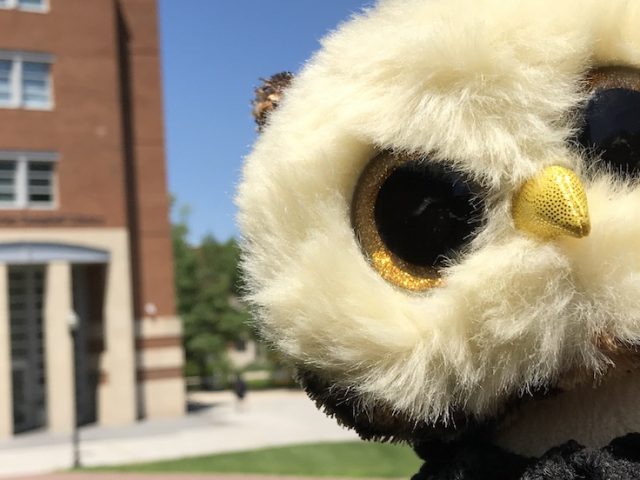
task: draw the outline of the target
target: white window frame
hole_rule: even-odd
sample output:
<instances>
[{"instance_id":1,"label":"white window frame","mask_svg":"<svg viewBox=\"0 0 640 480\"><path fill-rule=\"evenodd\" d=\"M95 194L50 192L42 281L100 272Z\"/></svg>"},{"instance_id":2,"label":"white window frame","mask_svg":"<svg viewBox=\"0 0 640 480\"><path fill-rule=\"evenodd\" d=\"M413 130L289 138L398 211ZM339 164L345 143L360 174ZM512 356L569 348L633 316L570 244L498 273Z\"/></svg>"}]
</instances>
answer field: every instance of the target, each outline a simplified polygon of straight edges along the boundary
<instances>
[{"instance_id":1,"label":"white window frame","mask_svg":"<svg viewBox=\"0 0 640 480\"><path fill-rule=\"evenodd\" d=\"M53 78L51 68L54 58L51 54L30 52L12 51L0 50L0 60L9 61L12 63L11 75L10 79L11 83L11 101L6 104L0 104L0 108L36 110L52 110L54 107L54 95ZM30 106L24 105L22 98L22 80L23 64L26 62L45 63L50 65L49 76L49 102L45 104L36 106Z\"/></svg>"},{"instance_id":2,"label":"white window frame","mask_svg":"<svg viewBox=\"0 0 640 480\"><path fill-rule=\"evenodd\" d=\"M0 9L8 10L9 9L15 9L26 12L41 13L48 13L50 10L50 0L42 0L42 6L33 8L31 7L25 7L20 5L19 0L8 0L7 4L3 6L0 6Z\"/></svg>"},{"instance_id":3,"label":"white window frame","mask_svg":"<svg viewBox=\"0 0 640 480\"><path fill-rule=\"evenodd\" d=\"M0 151L0 161L16 161L15 188L15 200L12 202L0 201L0 210L17 210L21 209L38 210L54 210L58 208L58 176L54 165L52 176L52 200L49 204L39 203L30 203L29 198L28 173L28 166L30 162L45 162L56 163L60 157L57 153L49 152L29 152L7 151Z\"/></svg>"}]
</instances>

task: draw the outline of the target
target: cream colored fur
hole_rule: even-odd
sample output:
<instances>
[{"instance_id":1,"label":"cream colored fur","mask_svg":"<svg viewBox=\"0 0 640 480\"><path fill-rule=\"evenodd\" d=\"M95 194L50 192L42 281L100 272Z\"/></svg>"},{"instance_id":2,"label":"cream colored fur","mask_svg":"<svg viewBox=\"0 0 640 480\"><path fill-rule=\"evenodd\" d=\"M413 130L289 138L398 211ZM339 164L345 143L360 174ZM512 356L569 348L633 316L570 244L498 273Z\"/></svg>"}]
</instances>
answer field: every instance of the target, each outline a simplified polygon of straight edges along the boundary
<instances>
[{"instance_id":1,"label":"cream colored fur","mask_svg":"<svg viewBox=\"0 0 640 480\"><path fill-rule=\"evenodd\" d=\"M612 363L593 347L594 334L609 333L629 342L640 341L640 188L617 184L602 175L586 176L594 232L586 239L542 242L527 238L513 227L509 206L516 187L547 165L558 164L583 172L582 159L566 145L576 110L584 100L581 87L588 69L605 65L640 66L640 0L388 0L346 24L324 40L323 47L298 76L246 163L238 198L250 297L265 335L297 363L321 369L334 384L350 387L369 404L385 404L418 420L446 420L454 407L481 418L494 412L508 396L554 380L565 371L583 366L604 373ZM491 191L489 223L466 257L445 271L445 286L415 295L390 285L377 275L361 253L349 220L352 191L365 164L382 148L428 153L433 161L452 164L482 182ZM630 428L640 429L640 420L629 417Z\"/></svg>"}]
</instances>

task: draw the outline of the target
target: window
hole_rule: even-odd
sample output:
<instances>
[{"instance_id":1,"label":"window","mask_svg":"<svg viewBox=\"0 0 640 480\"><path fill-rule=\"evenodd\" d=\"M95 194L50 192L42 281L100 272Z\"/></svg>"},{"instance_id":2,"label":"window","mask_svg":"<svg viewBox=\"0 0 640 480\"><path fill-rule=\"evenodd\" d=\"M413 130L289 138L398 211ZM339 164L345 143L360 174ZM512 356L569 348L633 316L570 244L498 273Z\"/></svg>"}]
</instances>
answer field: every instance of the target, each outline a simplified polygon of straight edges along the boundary
<instances>
[{"instance_id":1,"label":"window","mask_svg":"<svg viewBox=\"0 0 640 480\"><path fill-rule=\"evenodd\" d=\"M29 108L45 107L51 104L50 94L51 88L50 86L49 63L23 62L22 67L22 105Z\"/></svg>"},{"instance_id":2,"label":"window","mask_svg":"<svg viewBox=\"0 0 640 480\"><path fill-rule=\"evenodd\" d=\"M27 195L28 205L33 206L50 206L53 202L53 175L54 171L52 162L28 162L27 187Z\"/></svg>"},{"instance_id":3,"label":"window","mask_svg":"<svg viewBox=\"0 0 640 480\"><path fill-rule=\"evenodd\" d=\"M12 78L13 63L9 60L0 60L0 104L7 104L11 102Z\"/></svg>"},{"instance_id":4,"label":"window","mask_svg":"<svg viewBox=\"0 0 640 480\"><path fill-rule=\"evenodd\" d=\"M55 162L58 156L52 153L34 152L0 152L0 208L53 208L55 204Z\"/></svg>"},{"instance_id":5,"label":"window","mask_svg":"<svg viewBox=\"0 0 640 480\"><path fill-rule=\"evenodd\" d=\"M47 7L45 0L17 0L17 7L22 10L39 11L44 11Z\"/></svg>"},{"instance_id":6,"label":"window","mask_svg":"<svg viewBox=\"0 0 640 480\"><path fill-rule=\"evenodd\" d=\"M3 161L0 161L0 204L11 203L15 203L16 199L16 161Z\"/></svg>"},{"instance_id":7,"label":"window","mask_svg":"<svg viewBox=\"0 0 640 480\"><path fill-rule=\"evenodd\" d=\"M44 109L51 109L53 105L51 75L50 70L52 57L46 54L19 52L0 51L0 107L11 108Z\"/></svg>"},{"instance_id":8,"label":"window","mask_svg":"<svg viewBox=\"0 0 640 480\"><path fill-rule=\"evenodd\" d=\"M7 9L16 9L33 12L47 12L49 7L48 0L0 0L0 8Z\"/></svg>"}]
</instances>

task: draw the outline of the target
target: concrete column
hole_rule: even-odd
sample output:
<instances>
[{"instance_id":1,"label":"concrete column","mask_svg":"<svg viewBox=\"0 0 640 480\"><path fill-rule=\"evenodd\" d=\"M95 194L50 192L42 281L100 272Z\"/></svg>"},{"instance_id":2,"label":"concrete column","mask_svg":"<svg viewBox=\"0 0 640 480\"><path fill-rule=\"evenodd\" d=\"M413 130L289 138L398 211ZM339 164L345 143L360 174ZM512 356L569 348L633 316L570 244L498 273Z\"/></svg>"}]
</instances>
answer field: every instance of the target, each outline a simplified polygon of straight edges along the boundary
<instances>
[{"instance_id":1,"label":"concrete column","mask_svg":"<svg viewBox=\"0 0 640 480\"><path fill-rule=\"evenodd\" d=\"M104 324L105 348L100 364L105 379L99 389L99 403L98 420L101 425L125 425L136 421L136 377L133 312L128 248L125 243L121 248L113 248L111 261L107 268L106 287L104 305Z\"/></svg>"},{"instance_id":2,"label":"concrete column","mask_svg":"<svg viewBox=\"0 0 640 480\"><path fill-rule=\"evenodd\" d=\"M8 295L8 269L6 264L0 264L0 439L11 437L13 434L13 409L12 386L12 372L11 349L10 326L9 306Z\"/></svg>"},{"instance_id":3,"label":"concrete column","mask_svg":"<svg viewBox=\"0 0 640 480\"><path fill-rule=\"evenodd\" d=\"M53 262L48 265L46 270L44 322L45 326L45 356L48 429L56 433L71 433L75 421L75 410L73 364L74 360L71 336L69 330L68 320L73 308L72 293L72 278L71 265L66 262Z\"/></svg>"},{"instance_id":4,"label":"concrete column","mask_svg":"<svg viewBox=\"0 0 640 480\"><path fill-rule=\"evenodd\" d=\"M158 317L154 318L144 318L138 322L138 367L140 375L139 384L141 411L145 418L152 418L175 417L184 415L186 408L186 391L183 373L184 357L182 345L182 323L179 317Z\"/></svg>"}]
</instances>

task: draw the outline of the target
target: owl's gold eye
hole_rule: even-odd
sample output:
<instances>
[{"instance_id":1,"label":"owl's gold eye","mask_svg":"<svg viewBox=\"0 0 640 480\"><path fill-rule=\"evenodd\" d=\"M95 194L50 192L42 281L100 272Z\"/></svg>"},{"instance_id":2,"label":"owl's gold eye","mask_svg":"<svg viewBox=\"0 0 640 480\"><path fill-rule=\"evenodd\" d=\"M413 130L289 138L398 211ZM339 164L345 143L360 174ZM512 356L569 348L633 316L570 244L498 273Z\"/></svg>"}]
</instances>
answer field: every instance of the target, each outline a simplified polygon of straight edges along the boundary
<instances>
[{"instance_id":1,"label":"owl's gold eye","mask_svg":"<svg viewBox=\"0 0 640 480\"><path fill-rule=\"evenodd\" d=\"M455 258L471 240L483 221L483 205L478 196L479 188L451 170L422 158L409 158L389 152L383 152L370 161L362 173L355 190L352 205L352 224L364 254L377 272L386 280L397 286L414 291L424 291L441 284L441 271L450 259Z\"/></svg>"}]
</instances>

